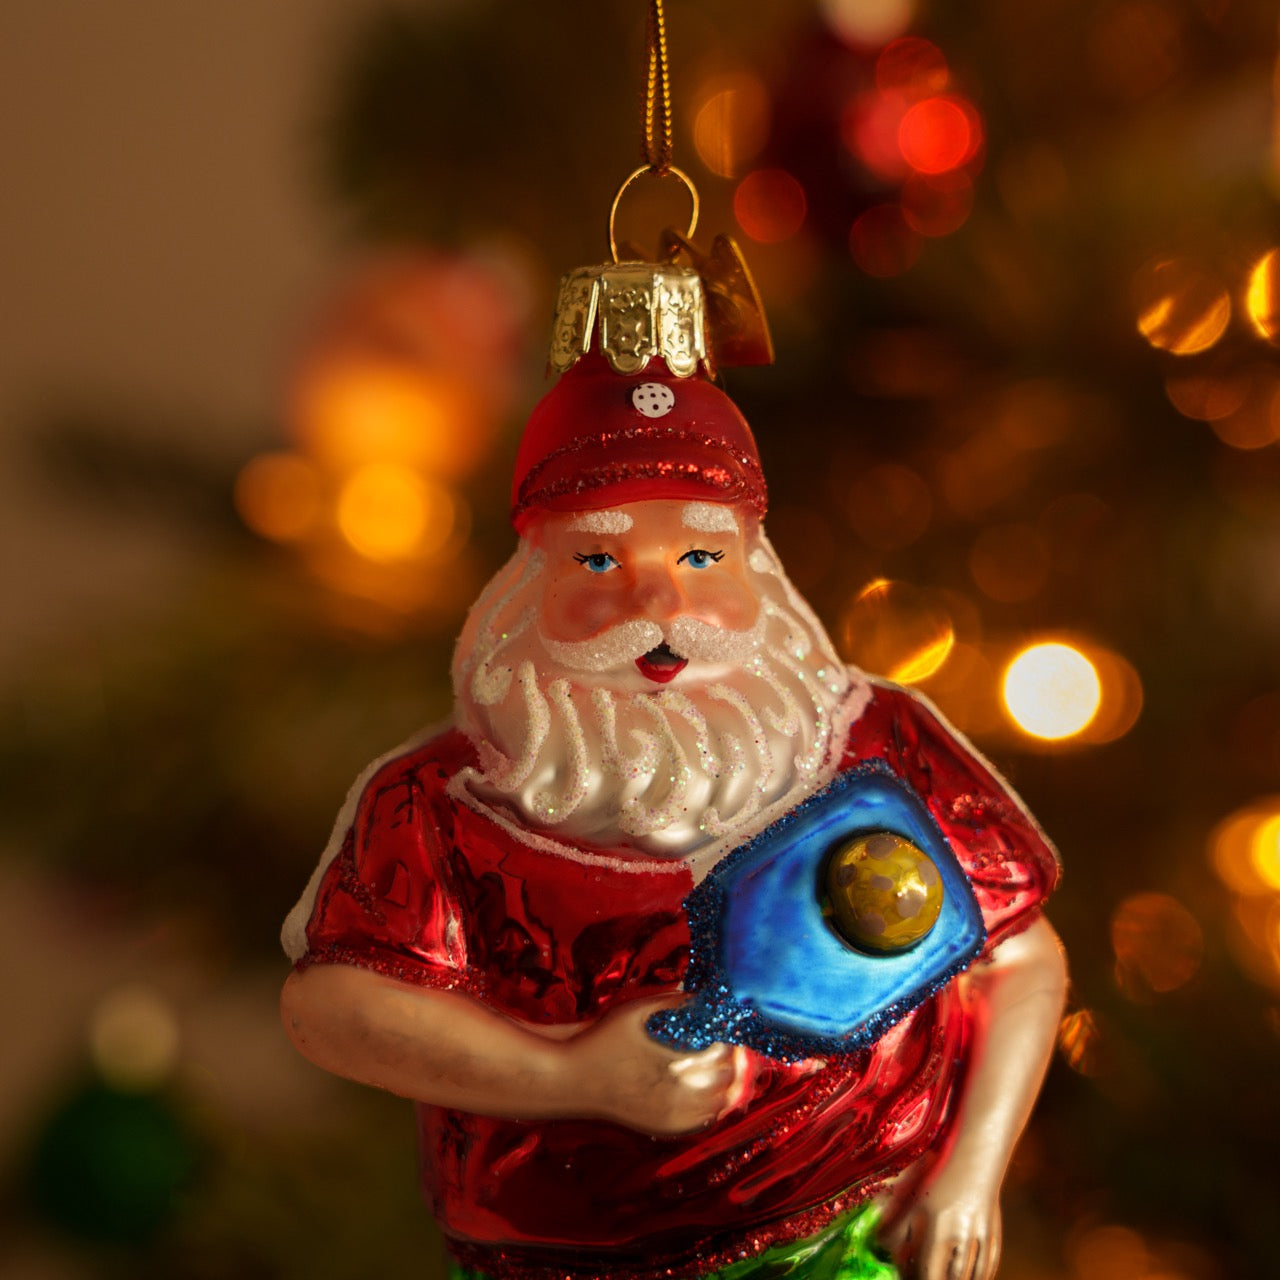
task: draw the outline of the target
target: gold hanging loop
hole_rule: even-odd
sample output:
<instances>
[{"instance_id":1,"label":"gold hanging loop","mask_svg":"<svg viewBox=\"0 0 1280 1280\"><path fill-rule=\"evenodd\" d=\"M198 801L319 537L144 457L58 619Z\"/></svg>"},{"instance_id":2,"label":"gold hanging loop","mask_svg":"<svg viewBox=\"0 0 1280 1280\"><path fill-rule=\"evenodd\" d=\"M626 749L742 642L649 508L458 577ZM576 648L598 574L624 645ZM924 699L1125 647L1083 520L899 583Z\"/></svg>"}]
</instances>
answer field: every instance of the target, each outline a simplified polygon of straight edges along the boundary
<instances>
[{"instance_id":1,"label":"gold hanging loop","mask_svg":"<svg viewBox=\"0 0 1280 1280\"><path fill-rule=\"evenodd\" d=\"M700 200L696 187L685 172L673 165L668 165L664 171L659 172L646 165L633 171L620 186L611 205L608 228L609 242L612 259L615 263L620 260L616 232L616 218L623 196L635 181L643 176L674 177L683 184L690 198L691 208L689 223L685 238L691 239L697 227L700 211Z\"/></svg>"}]
</instances>

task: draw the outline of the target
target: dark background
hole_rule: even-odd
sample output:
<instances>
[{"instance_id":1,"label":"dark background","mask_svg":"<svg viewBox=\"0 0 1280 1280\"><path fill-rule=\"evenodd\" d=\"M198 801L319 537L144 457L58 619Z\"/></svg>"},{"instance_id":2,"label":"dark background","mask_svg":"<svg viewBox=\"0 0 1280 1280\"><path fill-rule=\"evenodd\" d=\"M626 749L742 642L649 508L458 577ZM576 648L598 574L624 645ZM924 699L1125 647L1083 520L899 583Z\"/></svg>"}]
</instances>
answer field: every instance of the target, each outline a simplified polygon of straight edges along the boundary
<instances>
[{"instance_id":1,"label":"dark background","mask_svg":"<svg viewBox=\"0 0 1280 1280\"><path fill-rule=\"evenodd\" d=\"M543 384L546 323L558 273L605 256L608 202L639 159L644 6L637 0L524 4L274 0L270 6L10 1L0 19L0 415L0 583L11 603L0 645L1 878L0 1273L27 1280L99 1277L351 1277L439 1270L436 1239L416 1196L409 1106L323 1077L292 1055L276 1025L277 925L309 874L345 788L366 761L449 709L448 654L466 604L513 545L504 506L519 425ZM1070 952L1074 986L1056 1061L1005 1192L1010 1280L1250 1280L1275 1274L1280 968L1280 305L1268 255L1278 248L1277 15L1262 0L991 0L965 5L669 1L677 157L703 195L700 241L730 231L754 268L775 331L777 364L724 375L757 432L771 488L770 535L849 659L921 685L1007 774L1062 848L1067 875L1050 913ZM1018 728L1003 703L999 674L1016 652L1043 639L1070 643L1100 671L1103 706L1085 731L1049 744ZM638 238L685 215L679 187L659 184L626 207Z\"/></svg>"}]
</instances>

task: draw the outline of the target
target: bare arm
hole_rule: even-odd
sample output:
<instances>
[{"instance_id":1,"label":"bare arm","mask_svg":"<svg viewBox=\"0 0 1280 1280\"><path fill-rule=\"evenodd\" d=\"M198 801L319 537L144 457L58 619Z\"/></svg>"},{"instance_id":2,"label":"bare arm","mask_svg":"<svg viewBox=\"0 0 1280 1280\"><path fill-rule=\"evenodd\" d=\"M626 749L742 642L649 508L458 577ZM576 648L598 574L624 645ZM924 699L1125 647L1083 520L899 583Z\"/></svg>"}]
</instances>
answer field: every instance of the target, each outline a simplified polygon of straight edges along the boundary
<instances>
[{"instance_id":1,"label":"bare arm","mask_svg":"<svg viewBox=\"0 0 1280 1280\"><path fill-rule=\"evenodd\" d=\"M995 1274L1000 1252L999 1192L1016 1143L1029 1116L1053 1048L1065 996L1066 968L1061 946L1049 923L1042 918L1021 934L1001 943L989 958L961 978L963 996L974 1018L974 1040L950 1147L920 1182L904 1181L901 1201L891 1207L886 1242L907 1267L906 1273L930 1280L990 1280Z\"/></svg>"},{"instance_id":2,"label":"bare arm","mask_svg":"<svg viewBox=\"0 0 1280 1280\"><path fill-rule=\"evenodd\" d=\"M671 1001L640 1001L622 1007L566 1039L555 1039L495 1013L465 995L403 984L362 968L340 965L316 965L289 976L281 1000L285 1030L303 1055L328 1071L423 1102L491 1115L527 1119L574 1116L612 1119L651 1134L688 1132L710 1122L729 1105L736 1072L734 1051L720 1045L696 1054L677 1054L654 1042L643 1029L646 1017Z\"/></svg>"}]
</instances>

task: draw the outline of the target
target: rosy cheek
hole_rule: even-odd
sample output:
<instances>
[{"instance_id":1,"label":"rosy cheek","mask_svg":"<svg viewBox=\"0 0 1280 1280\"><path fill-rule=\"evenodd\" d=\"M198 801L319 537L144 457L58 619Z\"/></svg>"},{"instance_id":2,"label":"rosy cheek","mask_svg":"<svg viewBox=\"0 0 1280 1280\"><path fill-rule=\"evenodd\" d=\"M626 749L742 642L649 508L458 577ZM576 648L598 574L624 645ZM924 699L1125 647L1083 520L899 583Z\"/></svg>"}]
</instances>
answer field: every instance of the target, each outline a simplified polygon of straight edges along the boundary
<instances>
[{"instance_id":1,"label":"rosy cheek","mask_svg":"<svg viewBox=\"0 0 1280 1280\"><path fill-rule=\"evenodd\" d=\"M580 585L575 582L555 582L549 585L542 601L542 629L550 638L569 642L591 638L618 622L615 592L598 581Z\"/></svg>"},{"instance_id":2,"label":"rosy cheek","mask_svg":"<svg viewBox=\"0 0 1280 1280\"><path fill-rule=\"evenodd\" d=\"M713 577L709 575L705 586L690 583L689 598L689 612L702 620L728 630L747 630L755 624L759 611L759 600L747 585L735 577L720 575Z\"/></svg>"}]
</instances>

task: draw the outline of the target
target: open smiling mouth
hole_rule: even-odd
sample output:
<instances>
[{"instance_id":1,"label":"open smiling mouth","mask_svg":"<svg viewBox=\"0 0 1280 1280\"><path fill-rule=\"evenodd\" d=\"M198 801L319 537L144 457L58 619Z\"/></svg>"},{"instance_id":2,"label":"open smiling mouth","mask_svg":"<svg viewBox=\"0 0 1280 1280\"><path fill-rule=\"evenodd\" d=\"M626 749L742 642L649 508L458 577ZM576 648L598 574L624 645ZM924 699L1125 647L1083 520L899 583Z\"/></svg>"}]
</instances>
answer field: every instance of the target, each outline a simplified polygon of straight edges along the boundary
<instances>
[{"instance_id":1,"label":"open smiling mouth","mask_svg":"<svg viewBox=\"0 0 1280 1280\"><path fill-rule=\"evenodd\" d=\"M636 665L645 677L658 683L668 683L687 665L687 660L678 656L664 642L636 659Z\"/></svg>"}]
</instances>

